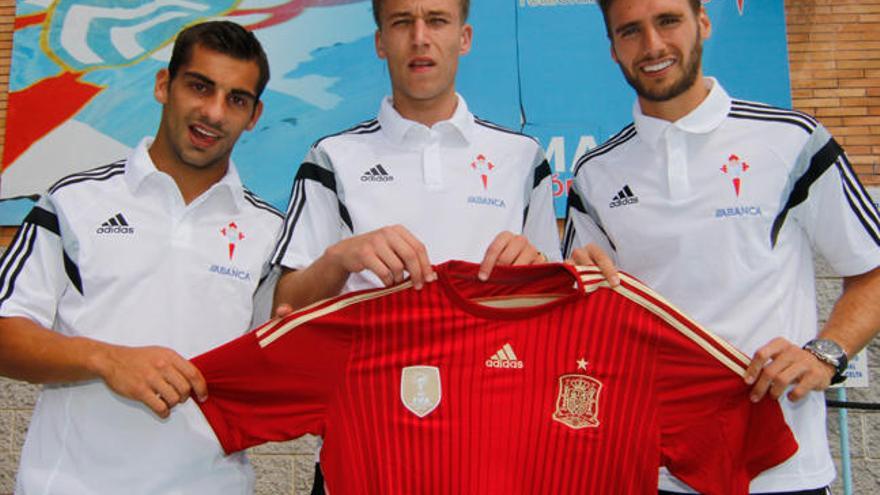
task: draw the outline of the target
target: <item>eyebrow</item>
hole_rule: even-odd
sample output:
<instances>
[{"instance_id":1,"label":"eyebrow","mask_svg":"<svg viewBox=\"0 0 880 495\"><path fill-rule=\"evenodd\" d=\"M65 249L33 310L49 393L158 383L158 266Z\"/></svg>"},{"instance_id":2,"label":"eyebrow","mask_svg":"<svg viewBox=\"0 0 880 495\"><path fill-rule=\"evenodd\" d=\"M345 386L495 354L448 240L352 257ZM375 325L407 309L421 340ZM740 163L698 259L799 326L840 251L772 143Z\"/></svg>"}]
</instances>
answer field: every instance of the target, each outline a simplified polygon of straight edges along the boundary
<instances>
[{"instance_id":1,"label":"eyebrow","mask_svg":"<svg viewBox=\"0 0 880 495\"><path fill-rule=\"evenodd\" d=\"M183 76L196 79L212 87L216 87L216 82L203 74L195 71L184 71ZM253 101L257 101L257 96L250 91L239 88L231 88L230 94L247 98Z\"/></svg>"},{"instance_id":2,"label":"eyebrow","mask_svg":"<svg viewBox=\"0 0 880 495\"><path fill-rule=\"evenodd\" d=\"M400 11L389 14L388 21L403 18L412 18L417 16L411 12L407 11ZM451 12L443 10L431 10L425 13L424 17L443 16L448 17L453 15Z\"/></svg>"}]
</instances>

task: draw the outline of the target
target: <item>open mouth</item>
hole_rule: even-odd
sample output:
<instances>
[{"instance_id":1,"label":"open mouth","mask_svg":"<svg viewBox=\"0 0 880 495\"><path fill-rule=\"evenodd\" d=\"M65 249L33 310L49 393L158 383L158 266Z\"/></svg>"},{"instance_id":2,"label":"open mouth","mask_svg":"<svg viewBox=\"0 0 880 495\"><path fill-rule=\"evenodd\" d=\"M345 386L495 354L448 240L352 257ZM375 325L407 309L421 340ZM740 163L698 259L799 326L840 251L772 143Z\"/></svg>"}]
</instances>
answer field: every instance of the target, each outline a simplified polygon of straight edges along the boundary
<instances>
[{"instance_id":1,"label":"open mouth","mask_svg":"<svg viewBox=\"0 0 880 495\"><path fill-rule=\"evenodd\" d=\"M414 71L419 72L426 71L435 66L436 64L432 59L428 58L421 58L421 57L412 60L409 64L409 68Z\"/></svg>"},{"instance_id":2,"label":"open mouth","mask_svg":"<svg viewBox=\"0 0 880 495\"><path fill-rule=\"evenodd\" d=\"M649 74L653 74L661 72L674 64L675 60L673 59L667 59L654 63L649 64L641 66L641 70Z\"/></svg>"},{"instance_id":3,"label":"open mouth","mask_svg":"<svg viewBox=\"0 0 880 495\"><path fill-rule=\"evenodd\" d=\"M221 138L220 134L201 125L197 124L189 125L190 134L193 144L200 147L209 147Z\"/></svg>"}]
</instances>

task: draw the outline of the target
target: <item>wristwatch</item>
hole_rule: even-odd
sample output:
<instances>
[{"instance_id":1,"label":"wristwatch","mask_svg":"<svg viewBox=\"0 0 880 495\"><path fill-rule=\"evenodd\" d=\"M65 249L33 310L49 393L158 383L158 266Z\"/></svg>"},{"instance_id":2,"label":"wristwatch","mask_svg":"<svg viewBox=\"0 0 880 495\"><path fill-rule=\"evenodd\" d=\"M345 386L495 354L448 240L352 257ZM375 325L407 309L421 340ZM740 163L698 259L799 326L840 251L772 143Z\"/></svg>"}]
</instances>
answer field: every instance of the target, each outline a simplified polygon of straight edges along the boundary
<instances>
[{"instance_id":1,"label":"wristwatch","mask_svg":"<svg viewBox=\"0 0 880 495\"><path fill-rule=\"evenodd\" d=\"M831 380L832 385L843 382L846 378L844 373L848 365L848 358L841 346L832 340L826 339L813 339L806 343L803 348L814 355L818 359L833 366L835 370L835 373Z\"/></svg>"}]
</instances>

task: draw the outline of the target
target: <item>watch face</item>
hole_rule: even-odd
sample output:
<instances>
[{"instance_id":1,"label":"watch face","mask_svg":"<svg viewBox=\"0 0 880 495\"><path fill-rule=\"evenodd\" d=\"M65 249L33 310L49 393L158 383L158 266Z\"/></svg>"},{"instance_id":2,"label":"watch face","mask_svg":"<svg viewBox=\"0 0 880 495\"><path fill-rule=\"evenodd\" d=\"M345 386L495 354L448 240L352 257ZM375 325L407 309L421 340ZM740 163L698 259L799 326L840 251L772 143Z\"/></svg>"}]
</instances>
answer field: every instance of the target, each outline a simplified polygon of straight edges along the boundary
<instances>
[{"instance_id":1,"label":"watch face","mask_svg":"<svg viewBox=\"0 0 880 495\"><path fill-rule=\"evenodd\" d=\"M819 339L814 342L815 349L825 354L827 354L839 360L843 353L842 349L834 342L829 340Z\"/></svg>"}]
</instances>

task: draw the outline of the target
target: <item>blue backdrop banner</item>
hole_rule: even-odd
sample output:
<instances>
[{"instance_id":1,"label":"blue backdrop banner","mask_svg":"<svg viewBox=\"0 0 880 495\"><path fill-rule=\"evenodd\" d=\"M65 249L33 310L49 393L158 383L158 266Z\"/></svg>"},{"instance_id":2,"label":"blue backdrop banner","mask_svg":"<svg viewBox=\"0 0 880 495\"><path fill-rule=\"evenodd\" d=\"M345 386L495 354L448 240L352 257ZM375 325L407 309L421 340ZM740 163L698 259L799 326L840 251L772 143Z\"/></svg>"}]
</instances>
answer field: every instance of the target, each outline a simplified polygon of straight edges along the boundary
<instances>
[{"instance_id":1,"label":"blue backdrop banner","mask_svg":"<svg viewBox=\"0 0 880 495\"><path fill-rule=\"evenodd\" d=\"M264 97L266 109L256 130L243 135L233 157L247 186L283 210L299 162L316 139L373 117L390 86L383 62L375 56L371 4L364 0L53 0L18 0L17 5L6 136L0 179L0 224L19 224L36 196L63 175L105 164L123 157L143 136L154 135L161 109L151 96L156 72L167 64L173 37L184 26L206 19L227 18L253 29L270 57L272 77ZM611 58L599 8L592 0L480 0L472 3L470 21L475 28L474 49L461 62L457 86L476 115L536 137L545 149L553 171L558 214L562 215L572 166L579 155L602 142L631 121L634 95ZM704 49L705 73L719 78L733 96L784 106L791 104L783 1L704 0L714 27Z\"/></svg>"}]
</instances>

